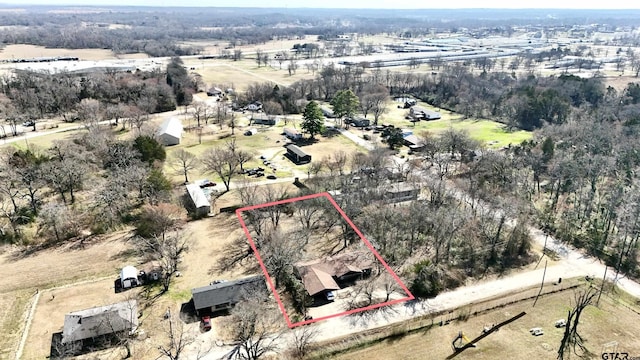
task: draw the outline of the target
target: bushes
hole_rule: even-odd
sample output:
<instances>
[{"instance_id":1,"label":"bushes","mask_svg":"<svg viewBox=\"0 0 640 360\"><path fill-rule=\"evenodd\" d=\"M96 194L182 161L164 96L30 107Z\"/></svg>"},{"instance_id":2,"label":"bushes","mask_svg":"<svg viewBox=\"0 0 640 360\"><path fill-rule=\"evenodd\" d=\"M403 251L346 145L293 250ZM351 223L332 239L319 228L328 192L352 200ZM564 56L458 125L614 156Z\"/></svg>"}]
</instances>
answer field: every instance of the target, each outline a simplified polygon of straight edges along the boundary
<instances>
[{"instance_id":1,"label":"bushes","mask_svg":"<svg viewBox=\"0 0 640 360\"><path fill-rule=\"evenodd\" d=\"M166 153L163 145L162 145L155 139L149 136L144 135L136 138L134 141L133 147L140 153L141 159L142 161L147 163L152 164L157 160L160 161L164 161L166 158Z\"/></svg>"}]
</instances>

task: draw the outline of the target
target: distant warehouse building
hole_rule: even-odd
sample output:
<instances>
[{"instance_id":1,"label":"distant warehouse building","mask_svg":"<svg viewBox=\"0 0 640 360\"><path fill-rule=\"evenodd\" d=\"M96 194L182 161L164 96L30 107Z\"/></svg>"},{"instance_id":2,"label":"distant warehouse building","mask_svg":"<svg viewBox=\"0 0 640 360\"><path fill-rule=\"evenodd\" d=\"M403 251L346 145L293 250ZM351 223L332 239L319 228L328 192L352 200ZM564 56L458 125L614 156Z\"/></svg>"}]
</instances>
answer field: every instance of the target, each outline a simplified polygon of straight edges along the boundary
<instances>
[{"instance_id":1,"label":"distant warehouse building","mask_svg":"<svg viewBox=\"0 0 640 360\"><path fill-rule=\"evenodd\" d=\"M296 145L289 145L286 147L287 151L286 156L297 165L311 162L311 155L305 153L301 148Z\"/></svg>"},{"instance_id":2,"label":"distant warehouse building","mask_svg":"<svg viewBox=\"0 0 640 360\"><path fill-rule=\"evenodd\" d=\"M159 139L160 143L166 146L176 145L180 144L181 139L183 131L183 127L181 121L177 118L173 117L164 121L161 126L157 134Z\"/></svg>"}]
</instances>

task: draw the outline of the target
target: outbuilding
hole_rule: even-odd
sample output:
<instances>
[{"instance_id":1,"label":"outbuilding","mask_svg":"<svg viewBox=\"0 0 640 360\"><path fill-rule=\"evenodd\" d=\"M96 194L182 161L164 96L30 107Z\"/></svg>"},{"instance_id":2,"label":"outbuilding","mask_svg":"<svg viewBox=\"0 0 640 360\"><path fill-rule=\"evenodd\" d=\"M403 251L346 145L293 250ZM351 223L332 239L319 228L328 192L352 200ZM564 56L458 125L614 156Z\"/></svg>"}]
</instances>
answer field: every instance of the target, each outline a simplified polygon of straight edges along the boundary
<instances>
[{"instance_id":1,"label":"outbuilding","mask_svg":"<svg viewBox=\"0 0 640 360\"><path fill-rule=\"evenodd\" d=\"M296 164L300 164L309 163L311 160L311 155L307 154L300 148L296 145L291 144L286 147L287 151L286 156L292 161Z\"/></svg>"},{"instance_id":2,"label":"outbuilding","mask_svg":"<svg viewBox=\"0 0 640 360\"><path fill-rule=\"evenodd\" d=\"M194 215L197 217L201 217L206 216L210 213L211 207L209 199L200 185L196 183L186 185L186 190L189 196L191 202L193 206Z\"/></svg>"},{"instance_id":3,"label":"outbuilding","mask_svg":"<svg viewBox=\"0 0 640 360\"><path fill-rule=\"evenodd\" d=\"M120 273L120 279L122 283L122 287L126 289L127 288L138 286L138 270L133 265L130 265L123 267Z\"/></svg>"},{"instance_id":4,"label":"outbuilding","mask_svg":"<svg viewBox=\"0 0 640 360\"><path fill-rule=\"evenodd\" d=\"M298 130L290 128L284 128L283 130L283 134L288 138L295 141L296 140L298 140L302 138L302 135Z\"/></svg>"},{"instance_id":5,"label":"outbuilding","mask_svg":"<svg viewBox=\"0 0 640 360\"><path fill-rule=\"evenodd\" d=\"M370 120L365 118L356 118L350 120L350 125L356 127L365 127L370 126Z\"/></svg>"},{"instance_id":6,"label":"outbuilding","mask_svg":"<svg viewBox=\"0 0 640 360\"><path fill-rule=\"evenodd\" d=\"M270 115L263 113L256 113L252 115L251 119L251 123L255 125L268 125L272 126L277 124L278 123L280 119L278 116L274 115Z\"/></svg>"},{"instance_id":7,"label":"outbuilding","mask_svg":"<svg viewBox=\"0 0 640 360\"><path fill-rule=\"evenodd\" d=\"M164 121L160 127L158 133L159 142L166 146L176 145L180 144L181 139L183 131L183 127L181 121L177 118L173 117Z\"/></svg>"}]
</instances>

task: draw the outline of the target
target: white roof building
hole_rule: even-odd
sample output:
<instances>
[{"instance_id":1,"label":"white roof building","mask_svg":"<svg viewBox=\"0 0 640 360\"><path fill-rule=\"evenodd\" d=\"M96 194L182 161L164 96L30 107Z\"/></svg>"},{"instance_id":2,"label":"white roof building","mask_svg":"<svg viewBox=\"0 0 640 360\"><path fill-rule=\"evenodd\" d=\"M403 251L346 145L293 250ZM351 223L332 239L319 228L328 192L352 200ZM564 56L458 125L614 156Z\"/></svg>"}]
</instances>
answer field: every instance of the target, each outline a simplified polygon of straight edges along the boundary
<instances>
[{"instance_id":1,"label":"white roof building","mask_svg":"<svg viewBox=\"0 0 640 360\"><path fill-rule=\"evenodd\" d=\"M173 117L164 121L160 127L158 134L159 142L166 146L175 145L179 145L182 135L183 131L183 127L181 121L177 118Z\"/></svg>"},{"instance_id":2,"label":"white roof building","mask_svg":"<svg viewBox=\"0 0 640 360\"><path fill-rule=\"evenodd\" d=\"M208 197L198 183L194 183L186 185L186 189L195 207L195 211L196 215L201 216L207 215L210 211L211 206Z\"/></svg>"}]
</instances>

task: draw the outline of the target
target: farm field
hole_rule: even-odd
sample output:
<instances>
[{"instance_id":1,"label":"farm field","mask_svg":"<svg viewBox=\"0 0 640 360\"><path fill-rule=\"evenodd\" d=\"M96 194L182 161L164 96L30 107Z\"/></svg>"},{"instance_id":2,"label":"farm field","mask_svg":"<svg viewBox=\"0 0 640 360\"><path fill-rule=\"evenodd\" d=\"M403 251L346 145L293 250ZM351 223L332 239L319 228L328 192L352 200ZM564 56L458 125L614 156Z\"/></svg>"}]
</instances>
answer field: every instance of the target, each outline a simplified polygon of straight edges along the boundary
<instances>
[{"instance_id":1,"label":"farm field","mask_svg":"<svg viewBox=\"0 0 640 360\"><path fill-rule=\"evenodd\" d=\"M184 63L188 68L194 68L193 72L200 74L206 84L217 84L224 87L230 87L242 91L249 85L254 83L271 82L280 86L287 86L301 79L309 79L314 77L313 73L308 71L304 66L301 66L290 76L287 69L288 62L282 62L282 69L277 62L272 61L271 66L262 66L258 67L255 59L247 58L238 61L234 61L226 59L210 59L202 60L195 58L185 58Z\"/></svg>"},{"instance_id":2,"label":"farm field","mask_svg":"<svg viewBox=\"0 0 640 360\"><path fill-rule=\"evenodd\" d=\"M1 49L0 54L0 60L10 60L16 58L58 57L60 56L77 57L81 60L96 60L119 59L135 59L148 58L148 55L142 53L132 54L115 54L112 50L100 49L70 49L48 48L40 46L21 44L10 44Z\"/></svg>"},{"instance_id":3,"label":"farm field","mask_svg":"<svg viewBox=\"0 0 640 360\"><path fill-rule=\"evenodd\" d=\"M368 346L332 356L332 358L343 360L367 359L378 360L395 358L410 359L424 359L427 353L429 358L442 359L452 353L451 343L461 330L470 340L481 334L483 327L499 323L523 311L528 312L525 316L504 327L480 341L475 348L468 349L455 359L556 359L558 347L563 334L563 329L554 328L555 320L566 318L567 312L572 308L573 290L567 290L541 297L534 308L531 301L525 301L499 308L477 316L472 316L466 321L454 321L445 326L427 327L407 335L397 335ZM634 312L616 303L606 296L602 296L599 307L591 306L584 310L579 327L580 333L586 340L586 347L598 358L603 351L629 352L629 356L640 356L640 336L637 331L638 309ZM529 329L540 326L545 331L543 336L531 336ZM617 350L605 347L605 343L618 342Z\"/></svg>"}]
</instances>

